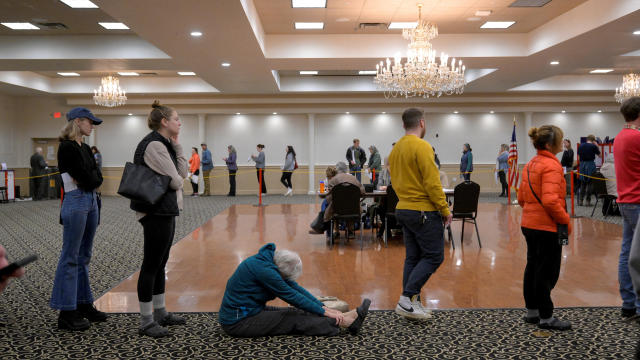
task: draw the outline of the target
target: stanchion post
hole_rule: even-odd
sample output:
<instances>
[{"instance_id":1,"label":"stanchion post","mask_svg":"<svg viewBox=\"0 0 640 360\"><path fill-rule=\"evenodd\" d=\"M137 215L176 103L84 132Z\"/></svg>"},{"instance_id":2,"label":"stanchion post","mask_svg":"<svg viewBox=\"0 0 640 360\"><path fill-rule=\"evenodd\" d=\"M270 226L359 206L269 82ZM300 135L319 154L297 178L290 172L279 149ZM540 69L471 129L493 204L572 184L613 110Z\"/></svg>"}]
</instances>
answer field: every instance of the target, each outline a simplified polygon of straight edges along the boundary
<instances>
[{"instance_id":1,"label":"stanchion post","mask_svg":"<svg viewBox=\"0 0 640 360\"><path fill-rule=\"evenodd\" d=\"M263 168L259 169L259 206L262 206L262 196L263 178Z\"/></svg>"},{"instance_id":2,"label":"stanchion post","mask_svg":"<svg viewBox=\"0 0 640 360\"><path fill-rule=\"evenodd\" d=\"M575 217L574 200L574 171L571 171L570 174L570 179L571 205L571 217Z\"/></svg>"},{"instance_id":3,"label":"stanchion post","mask_svg":"<svg viewBox=\"0 0 640 360\"><path fill-rule=\"evenodd\" d=\"M508 185L508 205L511 205L511 187L512 186Z\"/></svg>"},{"instance_id":4,"label":"stanchion post","mask_svg":"<svg viewBox=\"0 0 640 360\"><path fill-rule=\"evenodd\" d=\"M375 169L376 168L372 169L372 181L375 182L376 178Z\"/></svg>"}]
</instances>

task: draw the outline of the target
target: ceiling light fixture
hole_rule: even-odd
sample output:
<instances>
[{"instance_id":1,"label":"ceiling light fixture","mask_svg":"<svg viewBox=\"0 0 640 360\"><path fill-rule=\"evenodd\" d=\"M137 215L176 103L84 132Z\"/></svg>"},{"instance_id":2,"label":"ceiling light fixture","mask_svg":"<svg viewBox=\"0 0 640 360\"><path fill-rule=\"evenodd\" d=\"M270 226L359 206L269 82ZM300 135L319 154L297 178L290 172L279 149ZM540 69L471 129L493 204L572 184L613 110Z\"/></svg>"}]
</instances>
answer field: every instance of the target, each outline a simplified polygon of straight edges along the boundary
<instances>
[{"instance_id":1,"label":"ceiling light fixture","mask_svg":"<svg viewBox=\"0 0 640 360\"><path fill-rule=\"evenodd\" d=\"M139 76L139 73L135 72L118 72L119 75L124 76Z\"/></svg>"},{"instance_id":2,"label":"ceiling light fixture","mask_svg":"<svg viewBox=\"0 0 640 360\"><path fill-rule=\"evenodd\" d=\"M132 113L128 113L128 116L132 116L133 114Z\"/></svg>"},{"instance_id":3,"label":"ceiling light fixture","mask_svg":"<svg viewBox=\"0 0 640 360\"><path fill-rule=\"evenodd\" d=\"M638 31L634 31L633 34L636 35L640 35L640 30L636 30Z\"/></svg>"},{"instance_id":4,"label":"ceiling light fixture","mask_svg":"<svg viewBox=\"0 0 640 360\"><path fill-rule=\"evenodd\" d=\"M118 78L114 76L109 75L101 79L101 84L99 88L94 90L94 96L93 98L96 105L108 107L114 107L119 106L125 104L127 99L126 94L124 90L120 88Z\"/></svg>"},{"instance_id":5,"label":"ceiling light fixture","mask_svg":"<svg viewBox=\"0 0 640 360\"><path fill-rule=\"evenodd\" d=\"M608 73L614 71L613 69L597 69L590 71L590 73L595 74L601 74Z\"/></svg>"},{"instance_id":6,"label":"ceiling light fixture","mask_svg":"<svg viewBox=\"0 0 640 360\"><path fill-rule=\"evenodd\" d=\"M291 4L292 8L326 8L327 0L291 0Z\"/></svg>"},{"instance_id":7,"label":"ceiling light fixture","mask_svg":"<svg viewBox=\"0 0 640 360\"><path fill-rule=\"evenodd\" d=\"M239 112L234 113L237 115L238 115L242 114Z\"/></svg>"},{"instance_id":8,"label":"ceiling light fixture","mask_svg":"<svg viewBox=\"0 0 640 360\"><path fill-rule=\"evenodd\" d=\"M41 29L32 24L23 22L24 23L13 23L3 22L1 24L11 29L16 30L39 30Z\"/></svg>"},{"instance_id":9,"label":"ceiling light fixture","mask_svg":"<svg viewBox=\"0 0 640 360\"><path fill-rule=\"evenodd\" d=\"M75 72L58 72L57 74L61 76L69 77L74 76L80 76L80 74Z\"/></svg>"},{"instance_id":10,"label":"ceiling light fixture","mask_svg":"<svg viewBox=\"0 0 640 360\"><path fill-rule=\"evenodd\" d=\"M388 29L414 29L419 24L416 22L391 22L388 27Z\"/></svg>"},{"instance_id":11,"label":"ceiling light fixture","mask_svg":"<svg viewBox=\"0 0 640 360\"><path fill-rule=\"evenodd\" d=\"M179 75L184 76L194 76L197 74L194 72L187 71L185 72L178 72Z\"/></svg>"},{"instance_id":12,"label":"ceiling light fixture","mask_svg":"<svg viewBox=\"0 0 640 360\"><path fill-rule=\"evenodd\" d=\"M277 115L277 112L274 112L271 114L276 115Z\"/></svg>"},{"instance_id":13,"label":"ceiling light fixture","mask_svg":"<svg viewBox=\"0 0 640 360\"><path fill-rule=\"evenodd\" d=\"M559 61L552 61L551 60L550 65L559 65Z\"/></svg>"},{"instance_id":14,"label":"ceiling light fixture","mask_svg":"<svg viewBox=\"0 0 640 360\"><path fill-rule=\"evenodd\" d=\"M616 101L620 103L624 102L627 98L633 97L640 96L640 75L632 73L623 76L622 87L616 88L616 92L615 97Z\"/></svg>"},{"instance_id":15,"label":"ceiling light fixture","mask_svg":"<svg viewBox=\"0 0 640 360\"><path fill-rule=\"evenodd\" d=\"M456 110L457 111L453 111L454 114L458 114L460 112Z\"/></svg>"},{"instance_id":16,"label":"ceiling light fixture","mask_svg":"<svg viewBox=\"0 0 640 360\"><path fill-rule=\"evenodd\" d=\"M564 110L560 111L563 113L566 113L566 111Z\"/></svg>"},{"instance_id":17,"label":"ceiling light fixture","mask_svg":"<svg viewBox=\"0 0 640 360\"><path fill-rule=\"evenodd\" d=\"M504 29L508 28L514 24L515 24L515 21L486 21L481 27L481 28L486 29Z\"/></svg>"},{"instance_id":18,"label":"ceiling light fixture","mask_svg":"<svg viewBox=\"0 0 640 360\"><path fill-rule=\"evenodd\" d=\"M199 37L203 35L203 33L199 31L194 31L189 34L193 37Z\"/></svg>"},{"instance_id":19,"label":"ceiling light fixture","mask_svg":"<svg viewBox=\"0 0 640 360\"><path fill-rule=\"evenodd\" d=\"M475 12L475 16L480 17L484 17L488 16L493 12L490 10L479 10Z\"/></svg>"},{"instance_id":20,"label":"ceiling light fixture","mask_svg":"<svg viewBox=\"0 0 640 360\"><path fill-rule=\"evenodd\" d=\"M99 26L100 24L103 28L111 30L126 30L130 28L123 23L119 22L99 22Z\"/></svg>"},{"instance_id":21,"label":"ceiling light fixture","mask_svg":"<svg viewBox=\"0 0 640 360\"><path fill-rule=\"evenodd\" d=\"M306 30L317 29L321 30L325 27L323 22L295 22L295 29L302 30Z\"/></svg>"},{"instance_id":22,"label":"ceiling light fixture","mask_svg":"<svg viewBox=\"0 0 640 360\"><path fill-rule=\"evenodd\" d=\"M597 110L598 113L602 113L602 110Z\"/></svg>"},{"instance_id":23,"label":"ceiling light fixture","mask_svg":"<svg viewBox=\"0 0 640 360\"><path fill-rule=\"evenodd\" d=\"M496 112L492 110L491 109L490 114L494 114Z\"/></svg>"},{"instance_id":24,"label":"ceiling light fixture","mask_svg":"<svg viewBox=\"0 0 640 360\"><path fill-rule=\"evenodd\" d=\"M59 0L62 2L72 8L98 8L98 6L88 0Z\"/></svg>"},{"instance_id":25,"label":"ceiling light fixture","mask_svg":"<svg viewBox=\"0 0 640 360\"><path fill-rule=\"evenodd\" d=\"M357 73L360 75L376 75L377 73L377 71L373 70L361 70Z\"/></svg>"},{"instance_id":26,"label":"ceiling light fixture","mask_svg":"<svg viewBox=\"0 0 640 360\"><path fill-rule=\"evenodd\" d=\"M346 112L346 114L350 114L350 112Z\"/></svg>"},{"instance_id":27,"label":"ceiling light fixture","mask_svg":"<svg viewBox=\"0 0 640 360\"><path fill-rule=\"evenodd\" d=\"M382 114L386 114L387 113L383 111Z\"/></svg>"},{"instance_id":28,"label":"ceiling light fixture","mask_svg":"<svg viewBox=\"0 0 640 360\"><path fill-rule=\"evenodd\" d=\"M230 67L231 65L231 64L227 62L225 62L221 63L221 66L224 67Z\"/></svg>"},{"instance_id":29,"label":"ceiling light fixture","mask_svg":"<svg viewBox=\"0 0 640 360\"><path fill-rule=\"evenodd\" d=\"M299 74L302 75L317 75L318 73L318 71L299 71Z\"/></svg>"},{"instance_id":30,"label":"ceiling light fixture","mask_svg":"<svg viewBox=\"0 0 640 360\"><path fill-rule=\"evenodd\" d=\"M447 54L441 53L438 62L436 58L437 51L432 48L430 41L438 36L438 29L436 25L422 19L421 12L422 4L418 4L418 24L415 29L404 29L402 35L404 39L409 40L406 63L402 64L401 54L396 54L394 65L391 67L391 60L386 58L386 67L383 61L376 65L376 76L373 81L384 93L385 98L403 96L407 98L415 96L426 98L431 97L439 97L443 94L449 95L462 93L465 85L464 73L465 69L460 60L457 64L454 57L450 62Z\"/></svg>"}]
</instances>

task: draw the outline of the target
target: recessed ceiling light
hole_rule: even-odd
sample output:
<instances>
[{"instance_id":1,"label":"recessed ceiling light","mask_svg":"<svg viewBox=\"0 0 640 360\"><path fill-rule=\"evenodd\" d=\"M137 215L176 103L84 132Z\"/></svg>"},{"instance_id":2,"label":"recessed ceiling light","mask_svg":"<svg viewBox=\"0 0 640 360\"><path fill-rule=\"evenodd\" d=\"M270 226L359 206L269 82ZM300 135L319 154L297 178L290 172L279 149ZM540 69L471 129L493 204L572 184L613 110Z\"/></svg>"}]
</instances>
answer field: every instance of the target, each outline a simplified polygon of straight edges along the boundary
<instances>
[{"instance_id":1,"label":"recessed ceiling light","mask_svg":"<svg viewBox=\"0 0 640 360\"><path fill-rule=\"evenodd\" d=\"M199 37L203 35L203 33L199 31L194 31L189 34L194 37Z\"/></svg>"},{"instance_id":2,"label":"recessed ceiling light","mask_svg":"<svg viewBox=\"0 0 640 360\"><path fill-rule=\"evenodd\" d=\"M454 114L458 114L460 112L456 110L457 111L453 111Z\"/></svg>"},{"instance_id":3,"label":"recessed ceiling light","mask_svg":"<svg viewBox=\"0 0 640 360\"><path fill-rule=\"evenodd\" d=\"M638 31L634 31L633 34L636 35L640 35L640 30L636 30Z\"/></svg>"},{"instance_id":4,"label":"recessed ceiling light","mask_svg":"<svg viewBox=\"0 0 640 360\"><path fill-rule=\"evenodd\" d=\"M382 114L386 114L387 113L383 111Z\"/></svg>"},{"instance_id":5,"label":"recessed ceiling light","mask_svg":"<svg viewBox=\"0 0 640 360\"><path fill-rule=\"evenodd\" d=\"M318 73L318 71L299 71L299 74L302 75L317 75Z\"/></svg>"},{"instance_id":6,"label":"recessed ceiling light","mask_svg":"<svg viewBox=\"0 0 640 360\"><path fill-rule=\"evenodd\" d=\"M492 111L490 111L490 114L494 114L495 113L492 109Z\"/></svg>"},{"instance_id":7,"label":"recessed ceiling light","mask_svg":"<svg viewBox=\"0 0 640 360\"><path fill-rule=\"evenodd\" d=\"M599 110L596 112L601 113L602 113L602 110Z\"/></svg>"},{"instance_id":8,"label":"recessed ceiling light","mask_svg":"<svg viewBox=\"0 0 640 360\"><path fill-rule=\"evenodd\" d=\"M195 76L196 74L195 72L191 72L188 71L184 72L178 72L179 75L184 76Z\"/></svg>"},{"instance_id":9,"label":"recessed ceiling light","mask_svg":"<svg viewBox=\"0 0 640 360\"><path fill-rule=\"evenodd\" d=\"M324 23L322 22L295 22L295 29L323 29L324 27Z\"/></svg>"},{"instance_id":10,"label":"recessed ceiling light","mask_svg":"<svg viewBox=\"0 0 640 360\"><path fill-rule=\"evenodd\" d=\"M1 24L11 29L16 30L40 30L39 28L30 23L3 23L5 22L1 23Z\"/></svg>"},{"instance_id":11,"label":"recessed ceiling light","mask_svg":"<svg viewBox=\"0 0 640 360\"><path fill-rule=\"evenodd\" d=\"M119 75L124 76L138 76L140 75L136 72L118 72Z\"/></svg>"},{"instance_id":12,"label":"recessed ceiling light","mask_svg":"<svg viewBox=\"0 0 640 360\"><path fill-rule=\"evenodd\" d=\"M346 112L346 114L350 114L350 112Z\"/></svg>"},{"instance_id":13,"label":"recessed ceiling light","mask_svg":"<svg viewBox=\"0 0 640 360\"><path fill-rule=\"evenodd\" d=\"M128 113L128 116L132 116L133 114L132 113Z\"/></svg>"},{"instance_id":14,"label":"recessed ceiling light","mask_svg":"<svg viewBox=\"0 0 640 360\"><path fill-rule=\"evenodd\" d=\"M119 22L99 22L99 26L100 25L106 29L113 30L125 30L130 28L123 23Z\"/></svg>"},{"instance_id":15,"label":"recessed ceiling light","mask_svg":"<svg viewBox=\"0 0 640 360\"><path fill-rule=\"evenodd\" d=\"M59 72L56 74L63 76L80 76L80 74L75 72Z\"/></svg>"},{"instance_id":16,"label":"recessed ceiling light","mask_svg":"<svg viewBox=\"0 0 640 360\"><path fill-rule=\"evenodd\" d=\"M465 20L469 21L480 21L481 19L481 17L470 17Z\"/></svg>"},{"instance_id":17,"label":"recessed ceiling light","mask_svg":"<svg viewBox=\"0 0 640 360\"><path fill-rule=\"evenodd\" d=\"M350 19L345 17L342 17L335 20L337 22L346 22L350 21Z\"/></svg>"},{"instance_id":18,"label":"recessed ceiling light","mask_svg":"<svg viewBox=\"0 0 640 360\"><path fill-rule=\"evenodd\" d=\"M238 115L242 114L239 112L234 113L237 115Z\"/></svg>"},{"instance_id":19,"label":"recessed ceiling light","mask_svg":"<svg viewBox=\"0 0 640 360\"><path fill-rule=\"evenodd\" d=\"M504 29L508 28L513 25L516 21L486 21L481 27L481 28L488 29Z\"/></svg>"},{"instance_id":20,"label":"recessed ceiling light","mask_svg":"<svg viewBox=\"0 0 640 360\"><path fill-rule=\"evenodd\" d=\"M608 73L614 71L613 69L597 69L590 71L590 73L595 74L599 74Z\"/></svg>"},{"instance_id":21,"label":"recessed ceiling light","mask_svg":"<svg viewBox=\"0 0 640 360\"><path fill-rule=\"evenodd\" d=\"M550 65L559 65L559 61L552 61L551 60Z\"/></svg>"},{"instance_id":22,"label":"recessed ceiling light","mask_svg":"<svg viewBox=\"0 0 640 360\"><path fill-rule=\"evenodd\" d=\"M72 8L98 8L98 6L88 0L59 0Z\"/></svg>"},{"instance_id":23,"label":"recessed ceiling light","mask_svg":"<svg viewBox=\"0 0 640 360\"><path fill-rule=\"evenodd\" d=\"M563 113L566 113L566 111L564 110L560 111Z\"/></svg>"},{"instance_id":24,"label":"recessed ceiling light","mask_svg":"<svg viewBox=\"0 0 640 360\"><path fill-rule=\"evenodd\" d=\"M271 114L276 115L277 115L277 112L274 112Z\"/></svg>"},{"instance_id":25,"label":"recessed ceiling light","mask_svg":"<svg viewBox=\"0 0 640 360\"><path fill-rule=\"evenodd\" d=\"M325 8L326 6L327 0L292 0L291 3L292 8Z\"/></svg>"},{"instance_id":26,"label":"recessed ceiling light","mask_svg":"<svg viewBox=\"0 0 640 360\"><path fill-rule=\"evenodd\" d=\"M221 66L226 67L230 67L231 65L231 64L227 62L223 62L222 64L221 62Z\"/></svg>"},{"instance_id":27,"label":"recessed ceiling light","mask_svg":"<svg viewBox=\"0 0 640 360\"><path fill-rule=\"evenodd\" d=\"M490 10L479 10L475 12L475 16L480 17L484 17L488 16L493 12Z\"/></svg>"},{"instance_id":28,"label":"recessed ceiling light","mask_svg":"<svg viewBox=\"0 0 640 360\"><path fill-rule=\"evenodd\" d=\"M417 26L417 22L391 22L388 27L388 29L412 29L416 27Z\"/></svg>"},{"instance_id":29,"label":"recessed ceiling light","mask_svg":"<svg viewBox=\"0 0 640 360\"><path fill-rule=\"evenodd\" d=\"M377 73L377 71L373 70L360 70L358 74L361 75L376 75Z\"/></svg>"}]
</instances>

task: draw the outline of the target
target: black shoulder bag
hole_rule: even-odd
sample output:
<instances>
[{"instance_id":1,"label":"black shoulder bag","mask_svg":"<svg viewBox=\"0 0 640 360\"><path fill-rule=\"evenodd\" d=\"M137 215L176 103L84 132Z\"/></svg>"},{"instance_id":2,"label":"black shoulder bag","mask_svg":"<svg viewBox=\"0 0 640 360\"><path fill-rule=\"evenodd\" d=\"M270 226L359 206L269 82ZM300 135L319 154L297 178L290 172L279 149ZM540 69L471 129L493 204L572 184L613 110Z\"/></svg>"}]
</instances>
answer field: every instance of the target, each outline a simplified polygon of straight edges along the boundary
<instances>
[{"instance_id":1,"label":"black shoulder bag","mask_svg":"<svg viewBox=\"0 0 640 360\"><path fill-rule=\"evenodd\" d=\"M145 202L151 205L155 205L164 195L167 191L171 180L171 176L162 175L158 174L148 167L144 165L139 165L127 161L117 193L126 198Z\"/></svg>"},{"instance_id":2,"label":"black shoulder bag","mask_svg":"<svg viewBox=\"0 0 640 360\"><path fill-rule=\"evenodd\" d=\"M557 231L558 241L561 246L568 245L568 224L557 224ZM540 199L535 192L532 187L530 179L530 173L529 169L530 163L527 167L528 179L529 186L532 193L537 200L545 211L546 211ZM547 213L552 219L553 219L552 215Z\"/></svg>"}]
</instances>

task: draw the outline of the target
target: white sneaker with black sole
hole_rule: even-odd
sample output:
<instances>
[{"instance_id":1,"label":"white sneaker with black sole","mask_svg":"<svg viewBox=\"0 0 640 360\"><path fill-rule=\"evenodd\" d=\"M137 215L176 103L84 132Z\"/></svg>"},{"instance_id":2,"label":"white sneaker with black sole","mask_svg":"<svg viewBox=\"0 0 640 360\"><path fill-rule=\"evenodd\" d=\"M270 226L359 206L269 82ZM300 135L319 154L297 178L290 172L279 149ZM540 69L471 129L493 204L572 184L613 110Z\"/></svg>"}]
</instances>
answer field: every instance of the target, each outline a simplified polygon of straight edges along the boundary
<instances>
[{"instance_id":1,"label":"white sneaker with black sole","mask_svg":"<svg viewBox=\"0 0 640 360\"><path fill-rule=\"evenodd\" d=\"M412 297L411 299L402 295L394 311L399 315L408 319L417 320L425 320L430 319L431 315L424 312L422 306L417 299L417 295Z\"/></svg>"}]
</instances>

